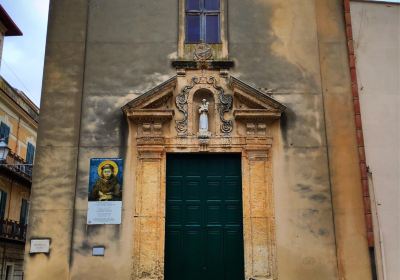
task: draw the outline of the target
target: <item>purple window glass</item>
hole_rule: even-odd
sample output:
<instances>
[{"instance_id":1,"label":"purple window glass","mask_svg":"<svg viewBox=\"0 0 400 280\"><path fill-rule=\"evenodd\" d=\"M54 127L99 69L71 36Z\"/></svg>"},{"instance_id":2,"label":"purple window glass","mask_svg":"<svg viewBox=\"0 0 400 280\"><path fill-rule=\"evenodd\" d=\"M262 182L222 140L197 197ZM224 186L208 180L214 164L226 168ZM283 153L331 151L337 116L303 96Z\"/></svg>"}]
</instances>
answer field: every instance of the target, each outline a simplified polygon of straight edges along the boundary
<instances>
[{"instance_id":1,"label":"purple window glass","mask_svg":"<svg viewBox=\"0 0 400 280\"><path fill-rule=\"evenodd\" d=\"M206 18L206 43L219 43L219 16L217 15L207 15Z\"/></svg>"},{"instance_id":2,"label":"purple window glass","mask_svg":"<svg viewBox=\"0 0 400 280\"><path fill-rule=\"evenodd\" d=\"M192 11L194 10L199 11L200 9L200 0L186 0L186 10L192 10Z\"/></svg>"},{"instance_id":3,"label":"purple window glass","mask_svg":"<svg viewBox=\"0 0 400 280\"><path fill-rule=\"evenodd\" d=\"M202 42L211 43L211 44L220 43L220 0L186 0L186 43L190 43L194 44Z\"/></svg>"},{"instance_id":4,"label":"purple window glass","mask_svg":"<svg viewBox=\"0 0 400 280\"><path fill-rule=\"evenodd\" d=\"M204 9L208 11L219 11L220 7L220 0L204 0Z\"/></svg>"},{"instance_id":5,"label":"purple window glass","mask_svg":"<svg viewBox=\"0 0 400 280\"><path fill-rule=\"evenodd\" d=\"M198 15L187 15L186 20L186 41L189 43L196 43L200 42L200 32L201 34L200 27L200 16Z\"/></svg>"}]
</instances>

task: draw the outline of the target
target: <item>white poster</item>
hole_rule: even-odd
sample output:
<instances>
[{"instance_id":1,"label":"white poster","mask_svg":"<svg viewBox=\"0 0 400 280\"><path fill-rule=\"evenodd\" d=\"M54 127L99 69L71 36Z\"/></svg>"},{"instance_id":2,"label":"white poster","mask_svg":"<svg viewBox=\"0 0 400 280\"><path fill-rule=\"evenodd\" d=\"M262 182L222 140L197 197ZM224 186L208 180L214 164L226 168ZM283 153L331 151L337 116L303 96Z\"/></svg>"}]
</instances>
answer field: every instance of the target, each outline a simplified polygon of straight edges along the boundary
<instances>
[{"instance_id":1,"label":"white poster","mask_svg":"<svg viewBox=\"0 0 400 280\"><path fill-rule=\"evenodd\" d=\"M122 201L98 201L94 202L89 200L88 205L87 220L87 224L91 225L100 224L121 224Z\"/></svg>"}]
</instances>

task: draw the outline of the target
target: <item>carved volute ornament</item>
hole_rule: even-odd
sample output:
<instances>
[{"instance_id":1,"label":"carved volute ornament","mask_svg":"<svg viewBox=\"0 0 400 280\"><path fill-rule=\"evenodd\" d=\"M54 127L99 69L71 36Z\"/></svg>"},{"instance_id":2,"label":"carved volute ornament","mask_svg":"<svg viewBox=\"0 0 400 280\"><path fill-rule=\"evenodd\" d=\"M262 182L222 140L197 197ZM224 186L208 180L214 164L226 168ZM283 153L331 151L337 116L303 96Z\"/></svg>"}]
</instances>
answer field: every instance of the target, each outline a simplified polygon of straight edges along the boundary
<instances>
[{"instance_id":1,"label":"carved volute ornament","mask_svg":"<svg viewBox=\"0 0 400 280\"><path fill-rule=\"evenodd\" d=\"M199 83L199 78L197 77L193 77L190 84L185 86L182 90L180 94L176 96L176 105L178 109L184 116L182 120L176 120L176 129L179 136L186 136L188 132L188 96L190 91L195 85Z\"/></svg>"},{"instance_id":2,"label":"carved volute ornament","mask_svg":"<svg viewBox=\"0 0 400 280\"><path fill-rule=\"evenodd\" d=\"M176 105L178 109L184 116L182 120L176 120L176 129L179 136L188 136L188 99L189 93L193 88L197 84L202 84L211 85L218 93L218 100L219 102L218 107L219 117L221 122L220 126L220 130L225 136L232 132L233 128L233 124L232 120L226 120L224 114L232 110L233 102L233 96L225 94L223 87L219 86L215 77L214 76L204 77L198 77L196 76L191 79L191 83L183 88L180 94L176 98Z\"/></svg>"},{"instance_id":3,"label":"carved volute ornament","mask_svg":"<svg viewBox=\"0 0 400 280\"><path fill-rule=\"evenodd\" d=\"M216 79L213 77L209 77L209 81L213 86L219 93L218 98L219 96L219 114L221 122L221 124L220 129L222 133L227 134L231 133L233 129L233 124L232 120L225 120L224 115L224 114L228 112L232 109L233 103L233 96L224 94L224 90L221 86L217 85Z\"/></svg>"}]
</instances>

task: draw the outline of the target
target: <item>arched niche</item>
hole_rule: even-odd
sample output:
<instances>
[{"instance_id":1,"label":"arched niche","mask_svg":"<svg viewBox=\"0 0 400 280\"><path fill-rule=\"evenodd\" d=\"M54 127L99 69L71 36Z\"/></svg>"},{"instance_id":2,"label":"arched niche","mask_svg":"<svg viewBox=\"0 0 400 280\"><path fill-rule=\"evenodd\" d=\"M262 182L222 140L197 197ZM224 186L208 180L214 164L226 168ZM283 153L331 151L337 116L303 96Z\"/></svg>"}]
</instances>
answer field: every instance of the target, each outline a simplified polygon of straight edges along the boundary
<instances>
[{"instance_id":1,"label":"arched niche","mask_svg":"<svg viewBox=\"0 0 400 280\"><path fill-rule=\"evenodd\" d=\"M208 120L209 130L214 136L216 133L216 126L217 128L216 119L216 112L217 108L216 107L214 95L212 91L208 89L204 88L200 88L193 93L192 106L192 111L190 115L192 119L192 132L195 136L199 130L199 116L200 118L199 108L204 98L209 103Z\"/></svg>"}]
</instances>

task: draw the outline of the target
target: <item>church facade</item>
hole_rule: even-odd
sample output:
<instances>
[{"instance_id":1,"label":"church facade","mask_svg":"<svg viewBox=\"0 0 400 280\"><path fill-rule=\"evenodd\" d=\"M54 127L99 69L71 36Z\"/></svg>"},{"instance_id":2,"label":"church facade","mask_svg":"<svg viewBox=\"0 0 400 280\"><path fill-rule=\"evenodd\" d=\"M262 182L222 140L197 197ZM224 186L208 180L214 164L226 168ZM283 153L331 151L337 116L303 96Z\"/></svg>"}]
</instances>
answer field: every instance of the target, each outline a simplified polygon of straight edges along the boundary
<instances>
[{"instance_id":1,"label":"church facade","mask_svg":"<svg viewBox=\"0 0 400 280\"><path fill-rule=\"evenodd\" d=\"M25 279L164 279L168 280L207 279L291 280L296 279L347 280L372 279L361 184L343 6L340 0L298 1L241 1L237 0L79 1L51 1L50 9L43 91L26 252Z\"/></svg>"}]
</instances>

